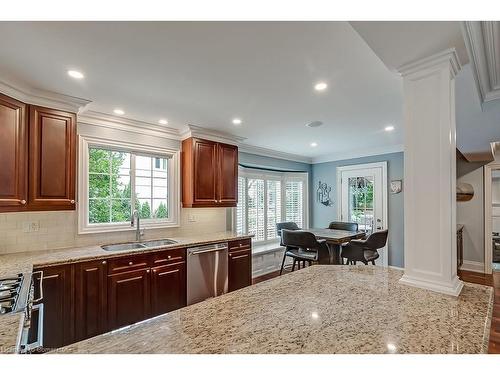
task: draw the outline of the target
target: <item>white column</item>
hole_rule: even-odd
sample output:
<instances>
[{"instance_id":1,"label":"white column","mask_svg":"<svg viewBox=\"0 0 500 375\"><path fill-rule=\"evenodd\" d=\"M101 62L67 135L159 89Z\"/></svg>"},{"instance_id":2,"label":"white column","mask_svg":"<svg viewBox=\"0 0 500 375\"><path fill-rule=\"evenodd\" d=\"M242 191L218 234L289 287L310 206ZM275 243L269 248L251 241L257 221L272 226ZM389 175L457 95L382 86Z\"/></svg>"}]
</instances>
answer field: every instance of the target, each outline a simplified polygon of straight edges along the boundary
<instances>
[{"instance_id":1,"label":"white column","mask_svg":"<svg viewBox=\"0 0 500 375\"><path fill-rule=\"evenodd\" d=\"M404 173L404 250L405 270L400 282L412 286L423 288L456 296L460 294L463 284L457 277L456 252L456 137L455 114L455 89L454 78L461 67L454 48L427 58L403 66L399 70L403 77L405 114Z\"/></svg>"}]
</instances>

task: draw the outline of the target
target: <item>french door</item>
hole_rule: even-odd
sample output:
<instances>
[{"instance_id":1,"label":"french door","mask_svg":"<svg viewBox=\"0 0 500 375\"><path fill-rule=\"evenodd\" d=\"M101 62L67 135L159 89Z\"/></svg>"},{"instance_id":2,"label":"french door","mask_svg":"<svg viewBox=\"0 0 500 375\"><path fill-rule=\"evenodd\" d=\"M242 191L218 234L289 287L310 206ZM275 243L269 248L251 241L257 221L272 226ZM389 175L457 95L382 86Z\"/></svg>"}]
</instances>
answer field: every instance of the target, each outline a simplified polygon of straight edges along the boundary
<instances>
[{"instance_id":1,"label":"french door","mask_svg":"<svg viewBox=\"0 0 500 375\"><path fill-rule=\"evenodd\" d=\"M341 167L337 167L338 193L338 216L342 222L358 222L359 229L366 231L368 235L376 231L387 229L387 165L386 162L374 163ZM387 246L382 249L379 249L380 257L375 264L387 266L388 262Z\"/></svg>"}]
</instances>

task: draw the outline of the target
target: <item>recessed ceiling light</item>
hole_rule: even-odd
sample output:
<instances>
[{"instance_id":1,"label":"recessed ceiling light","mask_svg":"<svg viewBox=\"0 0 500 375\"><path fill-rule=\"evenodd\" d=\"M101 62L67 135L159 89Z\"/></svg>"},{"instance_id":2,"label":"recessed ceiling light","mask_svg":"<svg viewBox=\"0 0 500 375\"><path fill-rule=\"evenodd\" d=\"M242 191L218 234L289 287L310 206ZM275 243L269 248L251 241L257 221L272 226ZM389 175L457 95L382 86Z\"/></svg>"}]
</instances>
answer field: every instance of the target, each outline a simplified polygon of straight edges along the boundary
<instances>
[{"instance_id":1,"label":"recessed ceiling light","mask_svg":"<svg viewBox=\"0 0 500 375\"><path fill-rule=\"evenodd\" d=\"M384 129L384 130L390 132L388 131L393 131L395 129L394 126L390 125L388 127L387 125Z\"/></svg>"},{"instance_id":2,"label":"recessed ceiling light","mask_svg":"<svg viewBox=\"0 0 500 375\"><path fill-rule=\"evenodd\" d=\"M71 77L77 79L82 79L84 78L84 74L78 71L74 70L70 70L66 73Z\"/></svg>"},{"instance_id":3,"label":"recessed ceiling light","mask_svg":"<svg viewBox=\"0 0 500 375\"><path fill-rule=\"evenodd\" d=\"M242 120L238 118L234 118L232 121L233 124L236 125L240 125L242 122Z\"/></svg>"},{"instance_id":4,"label":"recessed ceiling light","mask_svg":"<svg viewBox=\"0 0 500 375\"><path fill-rule=\"evenodd\" d=\"M312 147L316 147L319 145L315 142L313 142L309 145Z\"/></svg>"},{"instance_id":5,"label":"recessed ceiling light","mask_svg":"<svg viewBox=\"0 0 500 375\"><path fill-rule=\"evenodd\" d=\"M165 119L160 119L158 122L163 125L167 125L168 123L169 122Z\"/></svg>"},{"instance_id":6,"label":"recessed ceiling light","mask_svg":"<svg viewBox=\"0 0 500 375\"><path fill-rule=\"evenodd\" d=\"M324 91L328 86L328 84L324 82L319 82L315 84L314 89L317 91Z\"/></svg>"},{"instance_id":7,"label":"recessed ceiling light","mask_svg":"<svg viewBox=\"0 0 500 375\"><path fill-rule=\"evenodd\" d=\"M319 127L324 124L320 121L313 121L305 125L308 126L306 127L313 128Z\"/></svg>"},{"instance_id":8,"label":"recessed ceiling light","mask_svg":"<svg viewBox=\"0 0 500 375\"><path fill-rule=\"evenodd\" d=\"M121 109L114 109L114 110L113 112L118 115L123 115L126 113Z\"/></svg>"}]
</instances>

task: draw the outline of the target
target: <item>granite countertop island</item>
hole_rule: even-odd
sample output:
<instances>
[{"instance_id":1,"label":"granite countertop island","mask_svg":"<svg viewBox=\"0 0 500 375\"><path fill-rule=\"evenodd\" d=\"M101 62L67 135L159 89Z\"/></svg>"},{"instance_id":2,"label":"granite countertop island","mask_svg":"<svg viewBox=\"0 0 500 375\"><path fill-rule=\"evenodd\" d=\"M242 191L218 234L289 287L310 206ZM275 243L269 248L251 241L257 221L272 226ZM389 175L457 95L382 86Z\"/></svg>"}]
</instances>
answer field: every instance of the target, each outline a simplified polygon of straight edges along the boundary
<instances>
[{"instance_id":1,"label":"granite countertop island","mask_svg":"<svg viewBox=\"0 0 500 375\"><path fill-rule=\"evenodd\" d=\"M186 237L168 237L175 240L176 244L140 249L136 249L121 251L105 251L98 245L74 248L26 252L14 253L0 255L0 276L4 277L16 275L19 273L29 273L33 271L34 266L47 266L72 263L97 259L104 259L135 254L145 253L149 253L182 247L187 247L254 237L251 235L239 235L229 231L206 234L202 234ZM19 343L21 330L24 319L24 311L12 314L0 315L0 353L11 353L15 351Z\"/></svg>"},{"instance_id":2,"label":"granite countertop island","mask_svg":"<svg viewBox=\"0 0 500 375\"><path fill-rule=\"evenodd\" d=\"M492 287L465 283L461 295L457 298L399 284L402 271L374 266L322 266L316 265L215 298L59 349L56 353L483 353L487 350L493 295Z\"/></svg>"}]
</instances>

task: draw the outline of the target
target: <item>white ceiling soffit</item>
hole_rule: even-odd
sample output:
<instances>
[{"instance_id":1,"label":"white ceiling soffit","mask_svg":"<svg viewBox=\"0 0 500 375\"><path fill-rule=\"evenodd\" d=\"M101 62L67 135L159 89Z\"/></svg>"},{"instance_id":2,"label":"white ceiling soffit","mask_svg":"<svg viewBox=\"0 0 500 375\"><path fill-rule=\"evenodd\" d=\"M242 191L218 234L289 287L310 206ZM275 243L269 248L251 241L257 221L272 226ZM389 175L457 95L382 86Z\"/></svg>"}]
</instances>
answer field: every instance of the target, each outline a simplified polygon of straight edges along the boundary
<instances>
[{"instance_id":1,"label":"white ceiling soffit","mask_svg":"<svg viewBox=\"0 0 500 375\"><path fill-rule=\"evenodd\" d=\"M481 103L481 104L500 99L500 22L496 21L467 21L462 23L463 32L466 46L470 57L473 73Z\"/></svg>"},{"instance_id":2,"label":"white ceiling soffit","mask_svg":"<svg viewBox=\"0 0 500 375\"><path fill-rule=\"evenodd\" d=\"M62 94L56 92L38 89L26 86L23 86L18 83L14 85L10 83L0 81L0 93L14 98L24 103L47 107L70 112L77 113L81 112L91 101L89 100Z\"/></svg>"},{"instance_id":3,"label":"white ceiling soffit","mask_svg":"<svg viewBox=\"0 0 500 375\"><path fill-rule=\"evenodd\" d=\"M350 24L344 21L310 22L160 22L0 22L0 35L15 35L16 43L7 38L0 38L0 80L17 81L29 86L73 96L93 99L87 110L111 115L116 107L125 111L125 117L149 124L158 124L160 119L167 119L169 127L185 131L188 124L195 124L214 131L229 133L245 139L244 144L310 158L336 153L398 145L403 142L402 117L402 79L388 69ZM83 72L85 78L77 81L66 74L73 69ZM321 92L314 90L314 84L325 81L329 87ZM305 125L313 121L324 122L320 128L310 128ZM395 130L388 133L383 129L390 124ZM232 123L235 118L241 119L241 125Z\"/></svg>"},{"instance_id":4,"label":"white ceiling soffit","mask_svg":"<svg viewBox=\"0 0 500 375\"><path fill-rule=\"evenodd\" d=\"M314 163L313 162L313 158L299 155L290 153L282 152L266 148L259 147L246 144L239 144L239 151L246 153L262 156L274 158L282 159L290 161L299 162L310 164Z\"/></svg>"},{"instance_id":5,"label":"white ceiling soffit","mask_svg":"<svg viewBox=\"0 0 500 375\"><path fill-rule=\"evenodd\" d=\"M349 22L353 27L390 70L397 71L403 66L449 49L455 48L460 61L463 65L468 62L467 52L461 32L460 22L450 21L404 21L399 22L389 21L365 21L361 22Z\"/></svg>"}]
</instances>

